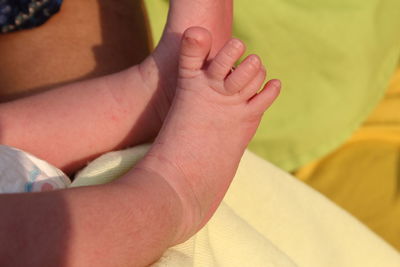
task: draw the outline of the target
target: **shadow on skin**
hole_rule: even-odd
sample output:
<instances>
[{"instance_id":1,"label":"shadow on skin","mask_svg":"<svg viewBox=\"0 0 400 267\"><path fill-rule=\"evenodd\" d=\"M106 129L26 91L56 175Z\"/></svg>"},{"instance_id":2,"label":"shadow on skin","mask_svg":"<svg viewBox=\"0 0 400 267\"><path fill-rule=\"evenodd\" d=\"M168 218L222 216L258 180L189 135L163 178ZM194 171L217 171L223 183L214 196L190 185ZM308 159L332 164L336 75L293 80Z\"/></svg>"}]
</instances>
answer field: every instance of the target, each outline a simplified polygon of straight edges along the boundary
<instances>
[{"instance_id":1,"label":"shadow on skin","mask_svg":"<svg viewBox=\"0 0 400 267\"><path fill-rule=\"evenodd\" d=\"M7 220L2 219L0 223L0 241L8 243L2 249L0 253L0 262L2 266L40 266L44 258L48 264L52 266L66 266L67 262L66 256L69 250L68 245L68 235L71 228L68 211L64 199L51 191L39 194L35 193L23 194L4 194L0 195L0 209L3 214L6 213L12 214L12 219L9 215ZM35 228L45 217L46 223L46 228L42 227ZM35 202L35 210L30 212L26 209L32 206L26 204ZM52 204L45 203L48 199L48 194L53 194L52 200ZM26 221L32 221L31 227L26 227Z\"/></svg>"},{"instance_id":2,"label":"shadow on skin","mask_svg":"<svg viewBox=\"0 0 400 267\"><path fill-rule=\"evenodd\" d=\"M65 256L68 255L68 232L70 228L68 211L64 199L53 192L47 192L42 194L33 193L25 194L0 194L0 210L3 219L0 222L0 239L2 242L0 253L0 266L41 266L40 259L47 259L52 266L65 266L66 260ZM11 174L8 170L9 166L13 166L16 176L18 169L21 173L26 167L21 163L27 160L22 158L16 151L7 151L8 156L3 163L1 172L2 186L11 186L6 182L13 183ZM46 220L45 227L37 227L41 220ZM49 203L47 197L52 193L51 203ZM35 204L33 210L31 204ZM28 222L28 228L26 222Z\"/></svg>"}]
</instances>

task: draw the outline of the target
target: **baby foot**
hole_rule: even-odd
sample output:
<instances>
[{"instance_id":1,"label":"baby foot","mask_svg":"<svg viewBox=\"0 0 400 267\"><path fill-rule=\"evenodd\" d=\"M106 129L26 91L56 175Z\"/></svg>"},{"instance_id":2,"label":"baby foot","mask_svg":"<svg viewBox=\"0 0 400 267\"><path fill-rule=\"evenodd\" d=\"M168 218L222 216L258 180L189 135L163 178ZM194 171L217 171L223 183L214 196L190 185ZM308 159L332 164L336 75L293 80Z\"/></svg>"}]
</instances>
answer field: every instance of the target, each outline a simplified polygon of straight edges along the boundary
<instances>
[{"instance_id":1,"label":"baby foot","mask_svg":"<svg viewBox=\"0 0 400 267\"><path fill-rule=\"evenodd\" d=\"M161 39L154 52L141 63L138 67L141 77L146 88L153 97L150 103L150 107L154 109L159 122L160 128L168 112L175 93L178 67L177 64L181 38L184 31L190 27L195 26L200 26L205 28L211 32L214 37L213 45L210 54L210 58L215 55L231 36L232 18L232 0L191 0L189 4L187 0L171 0L167 22Z\"/></svg>"},{"instance_id":2,"label":"baby foot","mask_svg":"<svg viewBox=\"0 0 400 267\"><path fill-rule=\"evenodd\" d=\"M202 227L209 219L218 206L227 190L236 171L240 160L250 140L253 136L264 112L272 103L279 94L280 84L278 80L271 80L259 91L266 76L265 69L257 56L253 55L246 58L236 69L232 70L234 64L244 52L245 48L241 41L232 39L218 52L213 60L207 62L207 57L211 48L211 35L206 29L198 27L192 27L185 32L182 40L179 58L179 72L176 93L172 106L157 138L149 153L138 166L162 177L166 180L175 191L181 200L184 215L183 232L180 237L180 241L184 240L189 237Z\"/></svg>"}]
</instances>

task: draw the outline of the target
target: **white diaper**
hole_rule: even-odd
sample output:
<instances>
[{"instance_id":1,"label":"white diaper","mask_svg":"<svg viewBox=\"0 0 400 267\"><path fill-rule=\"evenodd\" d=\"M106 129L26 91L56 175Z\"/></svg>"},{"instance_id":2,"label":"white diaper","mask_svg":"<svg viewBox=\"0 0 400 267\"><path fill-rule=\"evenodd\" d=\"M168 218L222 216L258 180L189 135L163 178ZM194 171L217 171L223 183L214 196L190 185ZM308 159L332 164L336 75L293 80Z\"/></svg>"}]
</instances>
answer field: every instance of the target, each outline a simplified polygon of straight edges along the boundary
<instances>
[{"instance_id":1,"label":"white diaper","mask_svg":"<svg viewBox=\"0 0 400 267\"><path fill-rule=\"evenodd\" d=\"M28 153L22 151L8 146L0 145L0 193L11 193L36 192L67 188L71 183L70 179L60 170L44 161L37 158Z\"/></svg>"}]
</instances>

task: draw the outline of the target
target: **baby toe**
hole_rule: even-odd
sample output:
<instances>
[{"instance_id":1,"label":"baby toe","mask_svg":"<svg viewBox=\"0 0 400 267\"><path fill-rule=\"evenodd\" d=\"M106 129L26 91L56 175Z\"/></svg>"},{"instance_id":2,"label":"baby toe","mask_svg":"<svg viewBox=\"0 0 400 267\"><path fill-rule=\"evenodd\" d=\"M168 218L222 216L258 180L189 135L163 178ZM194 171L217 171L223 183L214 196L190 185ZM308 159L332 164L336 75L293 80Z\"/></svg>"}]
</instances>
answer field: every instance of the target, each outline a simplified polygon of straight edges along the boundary
<instances>
[{"instance_id":1,"label":"baby toe","mask_svg":"<svg viewBox=\"0 0 400 267\"><path fill-rule=\"evenodd\" d=\"M262 90L249 100L248 104L248 108L250 108L253 112L258 113L262 113L271 106L271 105L279 95L281 87L281 82L278 80L274 79L267 82L267 83Z\"/></svg>"},{"instance_id":2,"label":"baby toe","mask_svg":"<svg viewBox=\"0 0 400 267\"><path fill-rule=\"evenodd\" d=\"M211 36L208 30L200 27L191 27L185 31L182 40L179 62L179 76L182 78L189 78L194 76L198 74L198 71L202 69L204 65L211 48Z\"/></svg>"},{"instance_id":3,"label":"baby toe","mask_svg":"<svg viewBox=\"0 0 400 267\"><path fill-rule=\"evenodd\" d=\"M233 94L238 92L242 90L256 77L259 72L262 65L259 57L255 55L251 55L245 59L227 78L225 82L225 89L229 94Z\"/></svg>"},{"instance_id":4,"label":"baby toe","mask_svg":"<svg viewBox=\"0 0 400 267\"><path fill-rule=\"evenodd\" d=\"M245 50L245 46L240 40L236 39L231 39L217 54L210 64L207 70L208 76L213 79L223 81L229 73L235 63L243 54Z\"/></svg>"},{"instance_id":5,"label":"baby toe","mask_svg":"<svg viewBox=\"0 0 400 267\"><path fill-rule=\"evenodd\" d=\"M266 77L266 70L264 66L261 66L256 76L246 85L244 89L243 89L239 92L242 98L248 100L256 94L261 88L265 81Z\"/></svg>"}]
</instances>

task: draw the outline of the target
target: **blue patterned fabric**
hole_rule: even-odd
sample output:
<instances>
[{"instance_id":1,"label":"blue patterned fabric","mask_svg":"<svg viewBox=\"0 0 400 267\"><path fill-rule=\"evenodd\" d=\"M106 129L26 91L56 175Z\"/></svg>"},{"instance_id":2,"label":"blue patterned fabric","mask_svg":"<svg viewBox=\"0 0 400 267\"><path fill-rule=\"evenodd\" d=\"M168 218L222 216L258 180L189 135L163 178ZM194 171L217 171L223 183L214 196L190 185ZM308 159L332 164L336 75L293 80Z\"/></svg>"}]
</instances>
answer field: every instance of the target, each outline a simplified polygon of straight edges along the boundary
<instances>
[{"instance_id":1,"label":"blue patterned fabric","mask_svg":"<svg viewBox=\"0 0 400 267\"><path fill-rule=\"evenodd\" d=\"M32 28L40 25L47 21L51 16L58 12L62 3L62 0L0 0L0 33L6 33L18 30Z\"/></svg>"}]
</instances>

